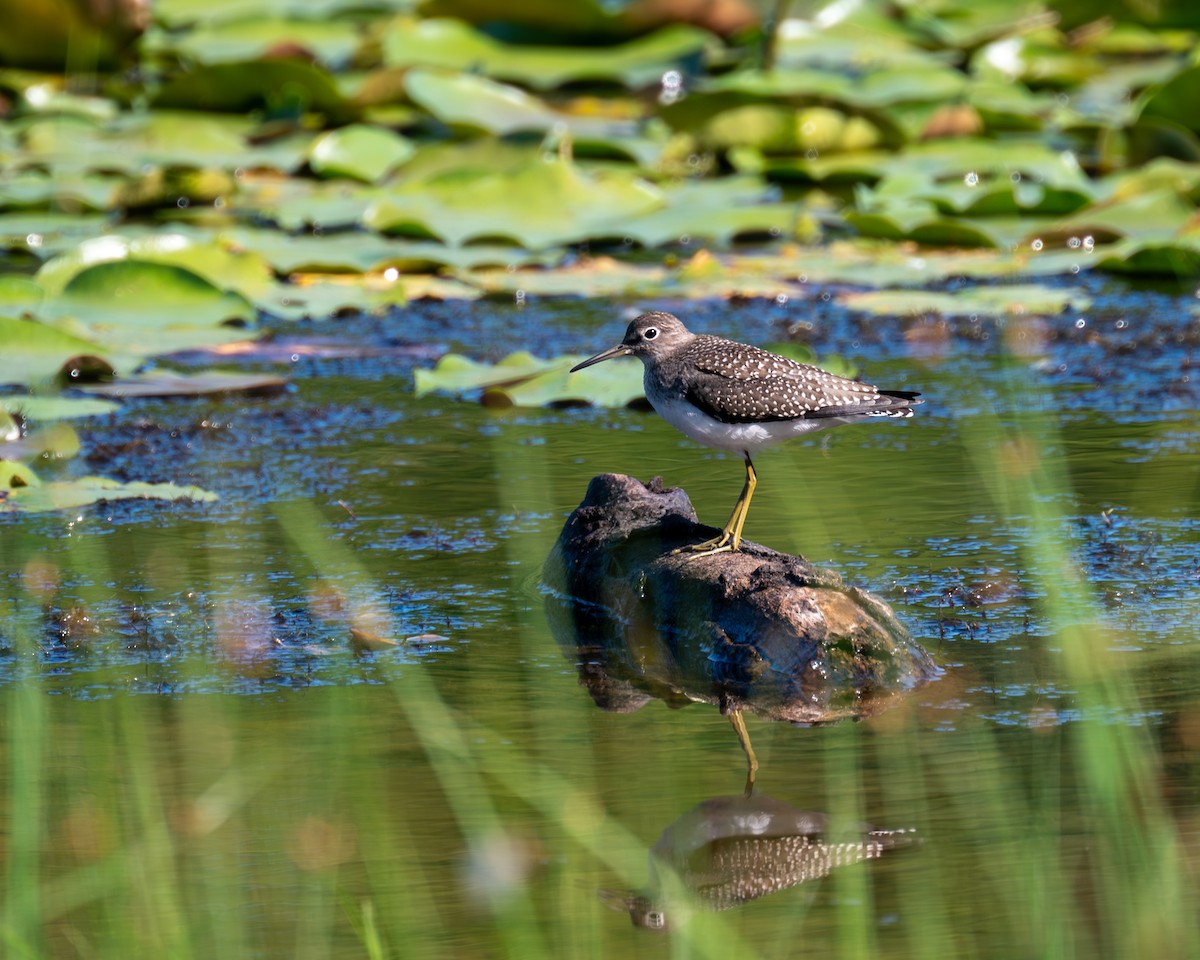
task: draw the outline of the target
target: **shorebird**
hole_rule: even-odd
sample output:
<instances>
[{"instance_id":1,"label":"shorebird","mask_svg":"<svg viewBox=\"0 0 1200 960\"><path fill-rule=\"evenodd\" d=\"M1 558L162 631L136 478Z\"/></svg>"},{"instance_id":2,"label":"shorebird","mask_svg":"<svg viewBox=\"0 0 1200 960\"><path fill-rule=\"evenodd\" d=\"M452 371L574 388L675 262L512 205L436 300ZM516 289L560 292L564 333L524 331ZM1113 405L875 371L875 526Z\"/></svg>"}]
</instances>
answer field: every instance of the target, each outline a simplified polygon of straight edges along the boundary
<instances>
[{"instance_id":1,"label":"shorebird","mask_svg":"<svg viewBox=\"0 0 1200 960\"><path fill-rule=\"evenodd\" d=\"M575 365L571 372L620 356L634 355L644 363L644 393L653 407L667 422L700 444L740 454L745 459L746 479L733 511L718 537L684 548L700 556L739 550L749 505L758 481L750 455L798 435L871 418L905 419L913 415L913 406L922 402L914 392L882 390L758 348L716 336L694 334L673 314L656 311L640 315L629 324L622 342Z\"/></svg>"}]
</instances>

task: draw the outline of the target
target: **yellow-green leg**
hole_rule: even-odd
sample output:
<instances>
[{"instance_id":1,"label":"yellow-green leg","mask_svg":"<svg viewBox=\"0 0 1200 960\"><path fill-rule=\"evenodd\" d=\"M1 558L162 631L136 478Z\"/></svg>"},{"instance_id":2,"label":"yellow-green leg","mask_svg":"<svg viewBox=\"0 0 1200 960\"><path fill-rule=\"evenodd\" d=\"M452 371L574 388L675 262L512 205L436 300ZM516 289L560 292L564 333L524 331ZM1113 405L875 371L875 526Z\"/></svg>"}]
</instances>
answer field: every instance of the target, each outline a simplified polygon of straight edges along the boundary
<instances>
[{"instance_id":1,"label":"yellow-green leg","mask_svg":"<svg viewBox=\"0 0 1200 960\"><path fill-rule=\"evenodd\" d=\"M734 509L720 536L673 552L678 553L689 552L693 554L692 559L728 551L735 552L739 550L742 537L742 532L748 510L757 482L756 473L750 458L745 456L746 476L745 482Z\"/></svg>"},{"instance_id":2,"label":"yellow-green leg","mask_svg":"<svg viewBox=\"0 0 1200 960\"><path fill-rule=\"evenodd\" d=\"M747 758L748 764L748 770L744 794L748 799L752 794L755 783L758 764L750 739L743 715L741 710L734 709L727 715L737 735L741 746Z\"/></svg>"}]
</instances>

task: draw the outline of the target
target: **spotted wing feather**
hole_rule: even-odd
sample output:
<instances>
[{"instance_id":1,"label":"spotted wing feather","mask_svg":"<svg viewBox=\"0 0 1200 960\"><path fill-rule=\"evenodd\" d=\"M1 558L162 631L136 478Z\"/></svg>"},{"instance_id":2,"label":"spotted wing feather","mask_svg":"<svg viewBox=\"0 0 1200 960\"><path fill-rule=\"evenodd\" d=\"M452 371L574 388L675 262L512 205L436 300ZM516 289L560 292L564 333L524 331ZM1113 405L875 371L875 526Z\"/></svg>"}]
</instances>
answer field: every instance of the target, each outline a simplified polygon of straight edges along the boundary
<instances>
[{"instance_id":1,"label":"spotted wing feather","mask_svg":"<svg viewBox=\"0 0 1200 960\"><path fill-rule=\"evenodd\" d=\"M916 394L898 391L880 391L872 385L851 380L756 348L711 337L697 337L687 350L692 373L683 391L689 401L716 420L726 423L865 417L872 416L907 417L912 415L911 406L920 402Z\"/></svg>"}]
</instances>

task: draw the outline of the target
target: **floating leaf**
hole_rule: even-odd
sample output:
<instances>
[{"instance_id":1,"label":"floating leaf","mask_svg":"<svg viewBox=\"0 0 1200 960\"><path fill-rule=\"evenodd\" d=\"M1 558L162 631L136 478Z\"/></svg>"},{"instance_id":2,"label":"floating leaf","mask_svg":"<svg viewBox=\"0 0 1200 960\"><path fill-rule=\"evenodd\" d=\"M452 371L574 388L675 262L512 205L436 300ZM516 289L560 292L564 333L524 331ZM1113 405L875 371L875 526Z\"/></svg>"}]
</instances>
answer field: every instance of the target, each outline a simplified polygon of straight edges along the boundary
<instances>
[{"instance_id":1,"label":"floating leaf","mask_svg":"<svg viewBox=\"0 0 1200 960\"><path fill-rule=\"evenodd\" d=\"M46 482L10 489L0 501L0 513L30 513L77 509L97 502L130 499L190 500L196 502L211 502L218 499L216 494L195 486L183 486L167 483L124 482L113 479L93 476L75 480Z\"/></svg>"},{"instance_id":2,"label":"floating leaf","mask_svg":"<svg viewBox=\"0 0 1200 960\"><path fill-rule=\"evenodd\" d=\"M555 365L555 361L542 360L526 352L518 352L509 355L495 364L480 362L452 353L441 358L432 370L418 368L414 373L415 380L414 389L415 396L419 397L434 391L461 393L488 387L521 382Z\"/></svg>"},{"instance_id":3,"label":"floating leaf","mask_svg":"<svg viewBox=\"0 0 1200 960\"><path fill-rule=\"evenodd\" d=\"M346 176L370 183L377 182L413 156L415 149L410 141L389 130L364 124L354 124L322 135L313 143L309 153L310 164L315 172L328 176Z\"/></svg>"},{"instance_id":4,"label":"floating leaf","mask_svg":"<svg viewBox=\"0 0 1200 960\"><path fill-rule=\"evenodd\" d=\"M118 363L125 350L113 352L98 344L39 322L0 316L0 344L4 344L0 356L0 383L22 385L34 384L51 380L69 358L89 354L109 354L113 363Z\"/></svg>"},{"instance_id":5,"label":"floating leaf","mask_svg":"<svg viewBox=\"0 0 1200 960\"><path fill-rule=\"evenodd\" d=\"M1169 241L1131 240L1119 242L1106 249L1098 264L1101 268L1115 272L1148 276L1189 277L1200 274L1200 236L1192 234Z\"/></svg>"},{"instance_id":6,"label":"floating leaf","mask_svg":"<svg viewBox=\"0 0 1200 960\"><path fill-rule=\"evenodd\" d=\"M0 279L0 314L21 316L34 314L40 306L45 296L44 290L39 284L25 278L11 275L2 275Z\"/></svg>"},{"instance_id":7,"label":"floating leaf","mask_svg":"<svg viewBox=\"0 0 1200 960\"><path fill-rule=\"evenodd\" d=\"M363 217L365 225L382 232L438 237L449 244L461 244L474 239L504 237L535 250L572 242L623 235L626 222L663 205L662 194L649 183L621 170L592 173L562 158L546 160L531 151L522 164L512 170L469 170L460 175L411 176L387 191Z\"/></svg>"},{"instance_id":8,"label":"floating leaf","mask_svg":"<svg viewBox=\"0 0 1200 960\"><path fill-rule=\"evenodd\" d=\"M469 126L498 136L523 131L545 131L559 121L557 114L540 101L518 88L469 74L454 74L425 70L411 70L406 77L405 88L410 98L442 122L454 126Z\"/></svg>"},{"instance_id":9,"label":"floating leaf","mask_svg":"<svg viewBox=\"0 0 1200 960\"><path fill-rule=\"evenodd\" d=\"M274 283L269 263L254 252L230 250L227 245L174 232L158 232L144 237L105 235L86 241L73 250L46 262L36 276L38 285L53 297L60 294L71 280L84 269L97 264L129 260L160 264L173 264L203 278L218 289L235 291L245 297L252 298L265 294Z\"/></svg>"},{"instance_id":10,"label":"floating leaf","mask_svg":"<svg viewBox=\"0 0 1200 960\"><path fill-rule=\"evenodd\" d=\"M45 421L83 418L103 415L119 409L119 405L110 401L96 398L30 394L22 395L0 396L0 409L18 413L32 421Z\"/></svg>"},{"instance_id":11,"label":"floating leaf","mask_svg":"<svg viewBox=\"0 0 1200 960\"><path fill-rule=\"evenodd\" d=\"M79 453L80 445L78 434L69 424L57 423L50 426L30 431L25 435L6 442L0 442L0 457L12 460L42 457L49 459L63 459L73 457Z\"/></svg>"},{"instance_id":12,"label":"floating leaf","mask_svg":"<svg viewBox=\"0 0 1200 960\"><path fill-rule=\"evenodd\" d=\"M288 381L283 377L259 374L241 374L212 371L196 374L181 374L168 371L152 371L109 383L80 385L77 389L90 395L108 397L121 400L135 398L185 397L241 393L254 395L276 393L286 388Z\"/></svg>"},{"instance_id":13,"label":"floating leaf","mask_svg":"<svg viewBox=\"0 0 1200 960\"><path fill-rule=\"evenodd\" d=\"M338 68L347 64L361 42L360 32L354 20L306 19L289 19L281 17L258 17L230 22L210 21L207 13L200 24L177 38L170 38L164 45L173 53L203 64L224 63L261 58L276 51L286 51L296 55L307 51L327 66Z\"/></svg>"},{"instance_id":14,"label":"floating leaf","mask_svg":"<svg viewBox=\"0 0 1200 960\"><path fill-rule=\"evenodd\" d=\"M1195 107L1200 97L1200 66L1192 66L1177 73L1159 87L1148 92L1139 115L1144 118L1152 117L1171 121L1200 134L1200 122Z\"/></svg>"},{"instance_id":15,"label":"floating leaf","mask_svg":"<svg viewBox=\"0 0 1200 960\"><path fill-rule=\"evenodd\" d=\"M129 259L92 265L72 277L58 297L46 304L46 313L72 332L145 356L181 348L240 339L245 335L239 328L254 320L254 308L240 295L224 292L193 272L173 265Z\"/></svg>"},{"instance_id":16,"label":"floating leaf","mask_svg":"<svg viewBox=\"0 0 1200 960\"><path fill-rule=\"evenodd\" d=\"M251 251L266 260L277 273L286 274L302 271L315 272L374 272L393 266L406 273L438 269L444 267L467 270L489 267L508 268L535 264L548 265L557 261L562 255L557 252L534 254L512 246L476 244L464 247L448 247L437 242L408 240L385 237L363 230L339 233L333 243L329 237L310 234L295 235L261 228L239 227L220 233L220 240L229 247Z\"/></svg>"},{"instance_id":17,"label":"floating leaf","mask_svg":"<svg viewBox=\"0 0 1200 960\"><path fill-rule=\"evenodd\" d=\"M206 65L176 76L161 87L153 98L154 107L241 113L264 108L277 116L297 117L310 112L324 115L331 123L348 122L356 118L357 108L341 95L329 74L301 60L254 60Z\"/></svg>"},{"instance_id":18,"label":"floating leaf","mask_svg":"<svg viewBox=\"0 0 1200 960\"><path fill-rule=\"evenodd\" d=\"M572 81L616 81L636 90L658 81L666 68L700 52L714 40L707 32L688 26L671 26L620 45L576 48L508 45L495 40L459 20L434 18L416 21L402 18L393 22L382 37L385 64L392 67L437 67L458 70L470 70L540 89L551 89Z\"/></svg>"},{"instance_id":19,"label":"floating leaf","mask_svg":"<svg viewBox=\"0 0 1200 960\"><path fill-rule=\"evenodd\" d=\"M511 295L574 297L627 297L652 296L661 291L669 279L667 269L655 265L626 263L609 257L596 257L581 260L569 265L555 268L514 270L496 269L471 271L466 277L489 294L506 293Z\"/></svg>"},{"instance_id":20,"label":"floating leaf","mask_svg":"<svg viewBox=\"0 0 1200 960\"><path fill-rule=\"evenodd\" d=\"M79 213L69 215L41 210L34 213L23 213L13 212L0 214L0 247L23 250L40 259L49 258L81 242L104 232L108 220L104 215ZM0 185L0 195L4 187Z\"/></svg>"},{"instance_id":21,"label":"floating leaf","mask_svg":"<svg viewBox=\"0 0 1200 960\"><path fill-rule=\"evenodd\" d=\"M441 359L434 370L416 370L415 394L419 396L434 390L462 393L480 390L482 402L492 407L535 406L589 403L602 406L624 406L644 396L642 385L642 365L636 361L617 361L593 366L574 374L568 373L570 366L585 358L581 355L542 360L524 352L509 355L495 365L477 362L456 354L449 354Z\"/></svg>"},{"instance_id":22,"label":"floating leaf","mask_svg":"<svg viewBox=\"0 0 1200 960\"><path fill-rule=\"evenodd\" d=\"M4 511L4 505L11 492L21 488L37 486L41 483L35 472L26 465L16 460L0 459L0 511Z\"/></svg>"},{"instance_id":23,"label":"floating leaf","mask_svg":"<svg viewBox=\"0 0 1200 960\"><path fill-rule=\"evenodd\" d=\"M359 226L364 214L381 194L378 187L345 180L322 181L247 175L242 178L235 209L269 219L283 229L293 231L308 227L319 228L323 230Z\"/></svg>"},{"instance_id":24,"label":"floating leaf","mask_svg":"<svg viewBox=\"0 0 1200 960\"><path fill-rule=\"evenodd\" d=\"M278 284L272 292L259 300L256 306L271 316L294 320L325 318L345 311L364 312L381 312L408 302L406 280L389 280L376 276L337 275L326 277L304 277L300 283Z\"/></svg>"},{"instance_id":25,"label":"floating leaf","mask_svg":"<svg viewBox=\"0 0 1200 960\"><path fill-rule=\"evenodd\" d=\"M1090 298L1077 289L1053 288L1027 284L1023 285L976 287L951 292L900 290L884 290L840 294L837 301L847 308L877 314L906 316L932 313L948 316L974 316L1052 315L1061 313L1069 307L1076 310L1086 310L1091 304Z\"/></svg>"}]
</instances>

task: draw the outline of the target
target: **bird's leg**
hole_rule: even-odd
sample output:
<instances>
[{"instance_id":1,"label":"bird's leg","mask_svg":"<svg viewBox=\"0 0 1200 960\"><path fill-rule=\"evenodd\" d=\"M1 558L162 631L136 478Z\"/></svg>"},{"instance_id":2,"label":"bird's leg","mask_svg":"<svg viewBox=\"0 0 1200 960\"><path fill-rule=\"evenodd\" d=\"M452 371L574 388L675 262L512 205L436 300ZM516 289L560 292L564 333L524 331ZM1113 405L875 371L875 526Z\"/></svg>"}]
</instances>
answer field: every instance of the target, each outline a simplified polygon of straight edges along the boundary
<instances>
[{"instance_id":1,"label":"bird's leg","mask_svg":"<svg viewBox=\"0 0 1200 960\"><path fill-rule=\"evenodd\" d=\"M673 551L673 553L691 552L694 559L728 551L735 552L740 549L742 531L752 496L757 485L756 473L749 456L745 456L746 476L745 482L734 509L720 536L691 546Z\"/></svg>"},{"instance_id":2,"label":"bird's leg","mask_svg":"<svg viewBox=\"0 0 1200 960\"><path fill-rule=\"evenodd\" d=\"M747 758L748 766L746 783L744 794L747 798L752 796L755 783L758 764L745 723L744 717L740 709L734 709L729 712L728 717L737 735L741 746Z\"/></svg>"}]
</instances>

